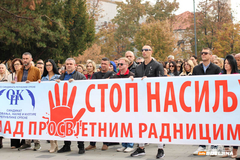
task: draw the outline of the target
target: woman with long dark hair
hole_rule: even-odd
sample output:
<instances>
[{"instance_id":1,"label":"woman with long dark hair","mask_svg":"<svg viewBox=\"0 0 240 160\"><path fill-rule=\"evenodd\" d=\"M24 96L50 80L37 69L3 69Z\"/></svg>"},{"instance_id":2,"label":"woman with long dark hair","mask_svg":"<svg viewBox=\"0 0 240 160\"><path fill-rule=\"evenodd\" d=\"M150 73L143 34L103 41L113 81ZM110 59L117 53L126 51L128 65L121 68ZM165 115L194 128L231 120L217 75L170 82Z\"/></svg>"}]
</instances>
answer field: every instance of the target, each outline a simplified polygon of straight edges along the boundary
<instances>
[{"instance_id":1,"label":"woman with long dark hair","mask_svg":"<svg viewBox=\"0 0 240 160\"><path fill-rule=\"evenodd\" d=\"M179 76L179 73L178 72L176 63L173 61L172 60L169 64L169 68L168 75L171 76Z\"/></svg>"},{"instance_id":2,"label":"woman with long dark hair","mask_svg":"<svg viewBox=\"0 0 240 160\"><path fill-rule=\"evenodd\" d=\"M42 77L42 79L40 80L45 81L54 81L60 77L58 70L58 69L55 63L52 59L48 59L45 63L44 67L44 71Z\"/></svg>"},{"instance_id":3,"label":"woman with long dark hair","mask_svg":"<svg viewBox=\"0 0 240 160\"><path fill-rule=\"evenodd\" d=\"M237 63L235 59L232 55L227 55L224 60L223 68L223 72L219 74L238 74L238 70ZM233 150L232 151L233 153L232 158L236 158L237 156L237 154L238 146L233 146ZM231 152L231 148L230 150L229 146L224 146L225 150L225 152ZM228 154L222 156L223 158L228 157Z\"/></svg>"},{"instance_id":4,"label":"woman with long dark hair","mask_svg":"<svg viewBox=\"0 0 240 160\"><path fill-rule=\"evenodd\" d=\"M238 72L237 62L236 62L235 58L231 55L227 55L224 60L223 71L222 73L225 74L237 74Z\"/></svg>"},{"instance_id":5,"label":"woman with long dark hair","mask_svg":"<svg viewBox=\"0 0 240 160\"><path fill-rule=\"evenodd\" d=\"M44 70L41 81L56 81L54 80L59 79L60 75L59 74L58 69L55 63L52 59L48 59L45 63L44 68ZM50 148L49 152L52 153L56 152L58 149L58 145L56 140L50 140L51 147Z\"/></svg>"}]
</instances>

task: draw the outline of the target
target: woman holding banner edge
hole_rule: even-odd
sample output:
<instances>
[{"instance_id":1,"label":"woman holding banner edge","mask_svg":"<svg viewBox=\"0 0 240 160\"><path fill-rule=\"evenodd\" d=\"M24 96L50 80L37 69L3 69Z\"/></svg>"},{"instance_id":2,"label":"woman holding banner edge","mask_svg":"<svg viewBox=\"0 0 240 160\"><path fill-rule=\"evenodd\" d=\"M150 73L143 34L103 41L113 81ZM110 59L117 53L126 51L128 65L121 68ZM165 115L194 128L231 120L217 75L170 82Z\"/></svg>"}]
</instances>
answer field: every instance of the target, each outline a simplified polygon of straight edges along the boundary
<instances>
[{"instance_id":1,"label":"woman holding banner edge","mask_svg":"<svg viewBox=\"0 0 240 160\"><path fill-rule=\"evenodd\" d=\"M223 66L223 70L222 73L219 74L238 74L238 68L237 63L235 59L232 55L227 55L224 60ZM232 149L233 155L230 157L235 158L237 157L237 154L238 146L233 146L233 151ZM230 146L224 146L225 151L226 152L224 153L229 152L232 150L228 147ZM224 158L228 157L228 154L226 154L221 157Z\"/></svg>"},{"instance_id":2,"label":"woman holding banner edge","mask_svg":"<svg viewBox=\"0 0 240 160\"><path fill-rule=\"evenodd\" d=\"M44 68L44 70L41 81L54 81L60 77L57 67L55 63L52 59L48 59L45 63ZM50 140L51 147L50 148L49 152L52 153L56 152L58 149L58 145L56 140Z\"/></svg>"},{"instance_id":3,"label":"woman holding banner edge","mask_svg":"<svg viewBox=\"0 0 240 160\"><path fill-rule=\"evenodd\" d=\"M8 75L8 82L15 83L17 80L17 75L20 70L21 70L23 63L21 59L17 58L16 58L12 61L11 65L11 69L12 73ZM11 149L12 149L18 148L25 143L25 140L22 140L20 143L20 139L11 139Z\"/></svg>"}]
</instances>

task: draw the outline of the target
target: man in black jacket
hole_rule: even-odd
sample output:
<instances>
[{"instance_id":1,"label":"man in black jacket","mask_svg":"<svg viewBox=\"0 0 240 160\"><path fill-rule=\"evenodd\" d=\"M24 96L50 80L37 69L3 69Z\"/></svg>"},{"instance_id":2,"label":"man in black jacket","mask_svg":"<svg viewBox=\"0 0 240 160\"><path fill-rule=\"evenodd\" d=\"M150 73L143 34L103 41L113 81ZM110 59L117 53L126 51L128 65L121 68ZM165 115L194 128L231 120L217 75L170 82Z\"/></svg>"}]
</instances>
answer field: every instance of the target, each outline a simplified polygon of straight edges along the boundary
<instances>
[{"instance_id":1,"label":"man in black jacket","mask_svg":"<svg viewBox=\"0 0 240 160\"><path fill-rule=\"evenodd\" d=\"M130 62L128 69L133 73L135 73L135 68L136 70L137 65L134 61L135 57L133 52L132 51L128 51L125 53L125 57L128 58L128 59Z\"/></svg>"},{"instance_id":2,"label":"man in black jacket","mask_svg":"<svg viewBox=\"0 0 240 160\"><path fill-rule=\"evenodd\" d=\"M219 74L221 71L220 67L212 63L211 62L212 53L211 49L207 48L204 48L201 53L201 55L203 63L198 65L194 67L192 75L206 75Z\"/></svg>"},{"instance_id":3,"label":"man in black jacket","mask_svg":"<svg viewBox=\"0 0 240 160\"><path fill-rule=\"evenodd\" d=\"M101 65L101 71L99 72L95 72L92 77L92 79L104 79L109 78L113 76L114 72L110 71L109 72L110 61L109 59L105 57L106 58L102 58Z\"/></svg>"},{"instance_id":4,"label":"man in black jacket","mask_svg":"<svg viewBox=\"0 0 240 160\"><path fill-rule=\"evenodd\" d=\"M152 58L152 54L153 52L151 46L147 45L144 45L142 49L142 55L144 59L144 62L137 67L135 71L135 77L142 77L142 81L144 78L151 77L157 77L164 76L164 72L163 65L159 63ZM131 154L132 158L134 156L145 155L145 152L144 143L139 143L139 147ZM163 148L163 143L159 143L158 146L158 151L156 157L157 158L162 158L165 156ZM129 77L131 78L133 82L133 76Z\"/></svg>"},{"instance_id":5,"label":"man in black jacket","mask_svg":"<svg viewBox=\"0 0 240 160\"><path fill-rule=\"evenodd\" d=\"M92 79L108 79L112 77L114 73L115 72L109 71L110 61L109 59L105 57L106 58L102 58L101 65L101 71L99 72L95 72L92 77ZM89 146L85 148L85 150L89 150L96 149L96 142L90 142L90 145ZM109 143L107 142L103 142L102 150L104 151L108 149Z\"/></svg>"},{"instance_id":6,"label":"man in black jacket","mask_svg":"<svg viewBox=\"0 0 240 160\"><path fill-rule=\"evenodd\" d=\"M147 45L144 45L142 49L142 55L144 59L144 62L138 66L137 67L135 71L135 77L144 77L142 78L151 77L157 77L164 76L164 72L163 65L159 63L152 58L152 54L153 52L151 46Z\"/></svg>"},{"instance_id":7,"label":"man in black jacket","mask_svg":"<svg viewBox=\"0 0 240 160\"><path fill-rule=\"evenodd\" d=\"M75 70L75 66L76 64L74 59L73 58L69 58L65 61L66 65L66 72L62 74L58 80L56 80L56 82L60 82L62 79L62 81L65 80L69 80L67 81L71 82L75 80L86 80L86 77L82 74L76 71ZM58 149L58 153L68 152L71 151L70 144L71 146L71 141L64 141L64 145L59 151ZM78 143L79 152L77 153L81 154L85 153L84 147L84 143L85 142L81 141L76 142Z\"/></svg>"},{"instance_id":8,"label":"man in black jacket","mask_svg":"<svg viewBox=\"0 0 240 160\"><path fill-rule=\"evenodd\" d=\"M210 48L204 48L201 53L201 56L203 63L198 65L194 67L192 75L208 75L219 74L221 71L220 67L212 63L211 62L212 52ZM199 145L198 149L194 152L193 151L193 155L198 155L198 152L206 151L206 145ZM214 153L217 152L217 146L211 146L212 150L210 154Z\"/></svg>"}]
</instances>

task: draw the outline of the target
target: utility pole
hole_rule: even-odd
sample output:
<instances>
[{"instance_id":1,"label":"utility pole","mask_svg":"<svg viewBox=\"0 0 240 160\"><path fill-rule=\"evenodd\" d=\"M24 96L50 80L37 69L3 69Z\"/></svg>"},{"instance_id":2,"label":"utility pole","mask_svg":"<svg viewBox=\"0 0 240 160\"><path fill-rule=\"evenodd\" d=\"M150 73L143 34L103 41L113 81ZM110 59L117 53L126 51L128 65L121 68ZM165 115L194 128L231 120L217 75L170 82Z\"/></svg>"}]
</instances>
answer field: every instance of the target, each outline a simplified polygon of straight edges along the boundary
<instances>
[{"instance_id":1,"label":"utility pole","mask_svg":"<svg viewBox=\"0 0 240 160\"><path fill-rule=\"evenodd\" d=\"M196 27L196 19L195 6L195 0L193 0L194 10L194 25L195 39L195 55L197 58L197 40Z\"/></svg>"}]
</instances>

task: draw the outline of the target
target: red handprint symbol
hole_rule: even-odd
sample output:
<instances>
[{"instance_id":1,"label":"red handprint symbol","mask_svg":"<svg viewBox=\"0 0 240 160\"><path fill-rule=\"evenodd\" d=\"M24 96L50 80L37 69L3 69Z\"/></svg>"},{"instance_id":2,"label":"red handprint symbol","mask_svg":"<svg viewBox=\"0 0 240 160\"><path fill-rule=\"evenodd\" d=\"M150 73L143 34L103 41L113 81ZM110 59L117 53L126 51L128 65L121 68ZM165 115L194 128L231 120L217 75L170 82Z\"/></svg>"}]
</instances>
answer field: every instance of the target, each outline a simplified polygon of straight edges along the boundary
<instances>
[{"instance_id":1,"label":"red handprint symbol","mask_svg":"<svg viewBox=\"0 0 240 160\"><path fill-rule=\"evenodd\" d=\"M55 95L56 107L54 104L52 93L50 90L48 94L50 109L50 122L52 121L56 123L56 125L60 122L64 122L69 121L76 125L76 122L80 120L81 116L82 117L86 110L85 108L80 109L78 113L77 113L75 117L73 117L72 110L76 95L77 88L75 85L73 88L67 105L68 86L68 83L64 83L63 90L62 106L60 103L59 85L56 83L54 87Z\"/></svg>"}]
</instances>

